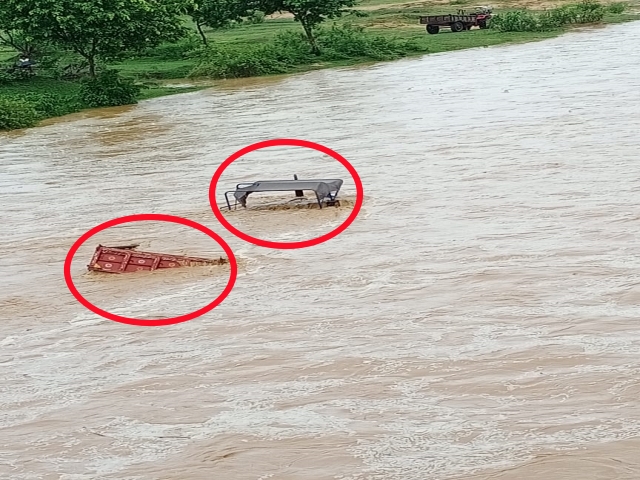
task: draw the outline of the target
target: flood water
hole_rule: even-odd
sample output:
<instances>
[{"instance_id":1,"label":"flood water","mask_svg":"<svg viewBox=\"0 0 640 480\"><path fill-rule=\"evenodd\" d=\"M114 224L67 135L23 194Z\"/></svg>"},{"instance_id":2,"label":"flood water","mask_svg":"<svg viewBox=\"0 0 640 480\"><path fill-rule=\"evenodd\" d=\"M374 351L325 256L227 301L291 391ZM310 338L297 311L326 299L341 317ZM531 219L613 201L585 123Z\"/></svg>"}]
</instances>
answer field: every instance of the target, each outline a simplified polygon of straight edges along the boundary
<instances>
[{"instance_id":1,"label":"flood water","mask_svg":"<svg viewBox=\"0 0 640 480\"><path fill-rule=\"evenodd\" d=\"M3 274L0 295L0 477L14 479L442 480L453 479L640 479L640 255L640 135L640 22L575 33L539 43L462 51L364 67L319 71L287 78L230 83L214 89L147 101L138 106L85 113L22 132L0 135L0 266ZM221 306L197 320L169 327L143 328L116 323L90 313L71 296L63 280L63 262L70 247L86 230L113 218L134 213L164 213L196 220L222 235L239 259L237 285ZM343 154L360 173L367 197L359 217L348 230L327 243L301 250L269 250L240 240L219 226L208 204L209 182L218 165L234 151L254 142L281 137L319 142ZM146 318L181 314L208 304L228 280L227 266L114 277L85 272L96 243L139 243L148 250L205 256L220 254L220 247L201 233L173 224L148 222L105 230L81 247L71 268L75 284L91 301L118 314ZM338 209L254 210L230 212L228 218L255 234L282 241L316 236L339 224L351 210L347 204ZM339 165L314 152L285 149L249 159L228 174L229 185L239 178L342 175ZM345 197L353 196L352 182L345 182Z\"/></svg>"}]
</instances>

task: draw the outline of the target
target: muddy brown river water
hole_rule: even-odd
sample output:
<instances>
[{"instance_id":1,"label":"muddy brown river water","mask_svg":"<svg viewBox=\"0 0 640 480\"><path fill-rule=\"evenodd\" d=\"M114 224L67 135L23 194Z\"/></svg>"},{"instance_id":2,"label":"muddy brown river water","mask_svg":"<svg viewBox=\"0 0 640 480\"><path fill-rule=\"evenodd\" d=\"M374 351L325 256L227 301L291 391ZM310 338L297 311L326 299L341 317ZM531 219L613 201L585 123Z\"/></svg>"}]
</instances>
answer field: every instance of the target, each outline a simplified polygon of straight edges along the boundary
<instances>
[{"instance_id":1,"label":"muddy brown river water","mask_svg":"<svg viewBox=\"0 0 640 480\"><path fill-rule=\"evenodd\" d=\"M319 71L286 78L230 83L209 90L144 102L134 107L84 113L26 131L0 135L0 267L3 275L0 296L0 478L60 480L133 479L261 480L640 479L640 209L640 22L577 32L538 43L462 51L365 67ZM134 327L108 321L84 309L67 291L61 271L69 246L85 231L111 218L134 213L164 213L188 217L220 233L236 253L240 265L236 288L218 309L192 322L161 328ZM217 223L208 204L208 186L215 169L228 155L250 143L277 137L304 138L333 148L354 163L364 183L366 199L356 223L335 239L307 250L270 250L237 240ZM131 224L102 232L80 249L71 268L76 285L89 299L113 312L142 318L181 314L207 304L227 282L224 266L114 278L85 272L96 243L137 241L146 249L204 256L221 252L206 236L174 224ZM337 209L248 210L228 213L228 218L255 234L284 241L322 234L347 216L350 206ZM242 159L226 174L229 185L244 176L342 175L342 167L313 152L282 149ZM345 197L353 195L352 183L345 183Z\"/></svg>"}]
</instances>

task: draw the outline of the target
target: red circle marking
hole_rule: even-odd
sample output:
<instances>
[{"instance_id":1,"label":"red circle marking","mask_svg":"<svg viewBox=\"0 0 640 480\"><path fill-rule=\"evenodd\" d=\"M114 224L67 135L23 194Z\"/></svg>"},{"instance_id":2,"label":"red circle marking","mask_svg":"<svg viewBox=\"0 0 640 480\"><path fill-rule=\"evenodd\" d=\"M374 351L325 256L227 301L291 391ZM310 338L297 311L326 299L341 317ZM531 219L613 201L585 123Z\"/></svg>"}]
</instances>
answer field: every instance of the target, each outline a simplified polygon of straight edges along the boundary
<instances>
[{"instance_id":1,"label":"red circle marking","mask_svg":"<svg viewBox=\"0 0 640 480\"><path fill-rule=\"evenodd\" d=\"M196 222L176 216L160 214L138 214L118 218L102 223L83 234L71 247L65 259L64 266L64 278L68 288L73 295L81 304L94 313L113 321L130 325L147 326L165 326L185 322L206 314L220 304L230 293L235 283L237 275L237 263L233 252L226 242L218 235L206 227ZM193 228L205 234L221 245L228 257L230 269L229 281L221 294L209 304L193 312L179 316L169 318L145 320L116 315L101 309L94 305L81 295L75 286L71 276L71 265L73 257L81 245L94 235L110 227L137 221L161 221L179 224Z\"/></svg>"},{"instance_id":2,"label":"red circle marking","mask_svg":"<svg viewBox=\"0 0 640 480\"><path fill-rule=\"evenodd\" d=\"M355 168L340 154L320 144L304 140L294 139L273 139L252 144L236 152L226 159L218 168L214 174L209 188L209 199L214 214L220 223L229 231L241 239L259 246L278 249L292 249L310 247L324 242L338 235L348 228L355 220L362 206L364 194L362 182ZM347 219L335 229L328 233L313 239L295 242L281 242L269 241L250 236L234 227L223 215L216 201L216 187L224 170L232 163L244 155L257 150L275 146L295 146L313 149L330 156L343 165L353 177L356 189L356 199L353 210Z\"/></svg>"}]
</instances>

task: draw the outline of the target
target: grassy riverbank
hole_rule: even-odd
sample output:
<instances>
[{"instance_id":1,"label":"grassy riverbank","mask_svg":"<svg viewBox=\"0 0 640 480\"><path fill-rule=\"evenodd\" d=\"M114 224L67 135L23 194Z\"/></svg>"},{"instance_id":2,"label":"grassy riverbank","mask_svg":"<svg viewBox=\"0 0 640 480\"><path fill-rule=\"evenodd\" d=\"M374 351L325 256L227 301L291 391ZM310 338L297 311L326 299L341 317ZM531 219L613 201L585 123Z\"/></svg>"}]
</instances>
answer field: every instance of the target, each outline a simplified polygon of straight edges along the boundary
<instances>
[{"instance_id":1,"label":"grassy riverbank","mask_svg":"<svg viewBox=\"0 0 640 480\"><path fill-rule=\"evenodd\" d=\"M572 27L563 26L542 31L501 31L497 29L474 30L458 33L442 32L436 35L428 35L419 23L419 15L454 13L459 9L473 10L475 3L459 0L437 5L425 1L362 0L354 12L322 26L317 36L323 54L317 56L310 53L301 32L301 26L286 15L274 16L256 24L245 24L219 31L205 31L210 45L205 49L196 35L174 44L167 44L113 65L123 75L144 86L138 96L139 100L192 90L198 87L171 88L162 85L166 79L177 83L188 83L191 79L200 77L215 78L245 77L289 73L369 62L391 60L403 57L512 43L536 41L560 35ZM80 87L77 81L65 80L40 75L26 80L0 81L0 103L17 98L45 98L43 108L36 107L37 120L81 110L87 107L77 100ZM625 13L612 13L609 9L600 23L613 23L640 19L638 6L631 4ZM509 1L493 2L495 15L521 8L526 0ZM14 52L0 50L0 61L8 59ZM573 3L569 1L558 1L553 6ZM61 102L60 106L50 106L54 100ZM542 3L537 4L540 8L552 6Z\"/></svg>"}]
</instances>

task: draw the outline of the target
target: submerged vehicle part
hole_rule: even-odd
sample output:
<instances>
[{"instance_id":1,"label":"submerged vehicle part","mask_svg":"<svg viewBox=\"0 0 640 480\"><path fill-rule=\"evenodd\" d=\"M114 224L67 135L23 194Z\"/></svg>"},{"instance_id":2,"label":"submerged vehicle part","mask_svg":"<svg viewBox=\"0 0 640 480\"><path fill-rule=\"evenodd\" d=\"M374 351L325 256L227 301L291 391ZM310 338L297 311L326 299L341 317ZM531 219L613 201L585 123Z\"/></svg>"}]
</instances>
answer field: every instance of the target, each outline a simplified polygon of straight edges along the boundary
<instances>
[{"instance_id":1,"label":"submerged vehicle part","mask_svg":"<svg viewBox=\"0 0 640 480\"><path fill-rule=\"evenodd\" d=\"M337 196L343 183L343 179L325 179L299 180L296 174L293 180L278 180L258 181L251 183L245 183L237 184L235 191L229 191L225 192L225 197L228 208L232 209L229 194L233 193L235 200L234 206L239 204L246 208L247 198L251 193L260 192L275 192L290 191L295 192L296 199L302 197L304 190L313 191L315 194L319 208L323 208L323 203L327 206L339 206Z\"/></svg>"},{"instance_id":2,"label":"submerged vehicle part","mask_svg":"<svg viewBox=\"0 0 640 480\"><path fill-rule=\"evenodd\" d=\"M89 265L87 266L90 271L96 271L110 273L126 273L144 271L152 271L162 269L190 266L222 265L228 263L228 260L221 257L217 260L212 259L137 251L138 244L112 247L106 247L99 244L96 249Z\"/></svg>"}]
</instances>

